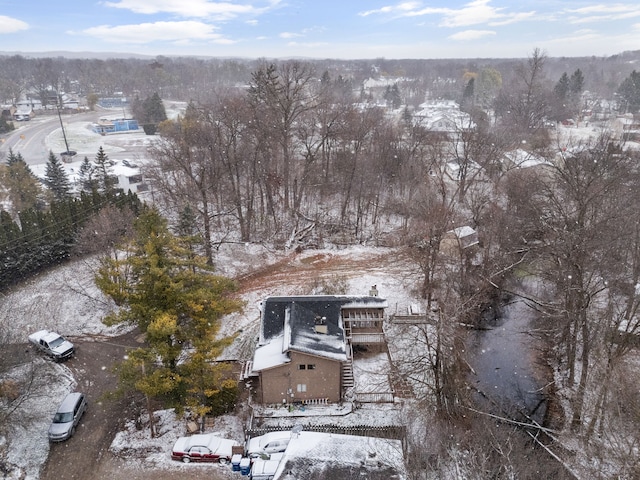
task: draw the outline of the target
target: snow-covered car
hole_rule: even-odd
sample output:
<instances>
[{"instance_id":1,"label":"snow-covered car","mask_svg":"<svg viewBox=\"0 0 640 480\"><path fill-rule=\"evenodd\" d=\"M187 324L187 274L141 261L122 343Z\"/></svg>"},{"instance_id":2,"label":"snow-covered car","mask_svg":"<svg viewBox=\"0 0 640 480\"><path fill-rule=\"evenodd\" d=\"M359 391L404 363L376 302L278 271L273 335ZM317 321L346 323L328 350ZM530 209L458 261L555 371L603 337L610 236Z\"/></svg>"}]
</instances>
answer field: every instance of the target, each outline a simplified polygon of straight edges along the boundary
<instances>
[{"instance_id":1,"label":"snow-covered car","mask_svg":"<svg viewBox=\"0 0 640 480\"><path fill-rule=\"evenodd\" d=\"M74 355L75 351L74 345L59 334L46 330L41 330L31 334L28 338L30 343L34 345L40 350L57 361L63 361L69 359Z\"/></svg>"},{"instance_id":2,"label":"snow-covered car","mask_svg":"<svg viewBox=\"0 0 640 480\"><path fill-rule=\"evenodd\" d=\"M233 447L239 445L238 442L220 437L213 434L196 434L191 436L181 437L175 442L172 450L171 457L174 460L181 461L186 463L193 462L215 462L226 463L231 461Z\"/></svg>"},{"instance_id":3,"label":"snow-covered car","mask_svg":"<svg viewBox=\"0 0 640 480\"><path fill-rule=\"evenodd\" d=\"M274 453L285 452L291 438L291 431L276 431L274 432L270 432L260 436L249 439L246 446L246 454L253 459L263 456L267 458Z\"/></svg>"}]
</instances>

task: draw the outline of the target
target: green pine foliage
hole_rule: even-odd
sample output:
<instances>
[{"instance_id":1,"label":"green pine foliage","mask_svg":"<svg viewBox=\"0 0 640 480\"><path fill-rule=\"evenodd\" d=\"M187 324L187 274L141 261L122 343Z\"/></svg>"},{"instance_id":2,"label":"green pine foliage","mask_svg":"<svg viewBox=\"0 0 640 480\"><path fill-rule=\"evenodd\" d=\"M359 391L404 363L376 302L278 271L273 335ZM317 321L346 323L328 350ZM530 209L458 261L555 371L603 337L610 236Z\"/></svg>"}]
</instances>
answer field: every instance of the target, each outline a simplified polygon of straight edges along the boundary
<instances>
[{"instance_id":1,"label":"green pine foliage","mask_svg":"<svg viewBox=\"0 0 640 480\"><path fill-rule=\"evenodd\" d=\"M0 190L5 190L7 193L8 201L11 208L11 213L15 216L22 211L39 206L42 191L40 182L26 163L20 153L15 153L10 149L7 156L7 164L0 167Z\"/></svg>"},{"instance_id":2,"label":"green pine foliage","mask_svg":"<svg viewBox=\"0 0 640 480\"><path fill-rule=\"evenodd\" d=\"M71 193L71 184L65 170L60 161L52 151L50 151L46 167L44 182L45 185L52 194L55 201L61 201L69 197Z\"/></svg>"},{"instance_id":3,"label":"green pine foliage","mask_svg":"<svg viewBox=\"0 0 640 480\"><path fill-rule=\"evenodd\" d=\"M108 197L96 193L90 194L82 193L79 198L69 198L53 202L49 209L27 208L15 215L0 209L0 256L3 260L0 264L0 286L6 287L52 266L67 260L71 255L75 246L79 232L89 218L105 206L110 204L129 209L136 214L140 211L140 202L135 194L120 194L113 197Z\"/></svg>"},{"instance_id":4,"label":"green pine foliage","mask_svg":"<svg viewBox=\"0 0 640 480\"><path fill-rule=\"evenodd\" d=\"M135 325L146 335L147 347L134 357L129 357L121 367L121 388L133 388L147 395L158 398L177 408L187 407L201 416L211 411L211 399L218 395L228 372L214 361L231 339L217 339L221 317L241 309L241 302L231 297L236 285L229 279L216 275L203 257L195 255L189 244L171 233L164 218L155 210L149 209L140 214L135 226L136 233L132 244L124 246L129 254L123 259L105 258L96 278L96 283L103 292L115 300L123 308L103 321L107 324L125 323ZM126 377L132 374L137 378Z\"/></svg>"}]
</instances>

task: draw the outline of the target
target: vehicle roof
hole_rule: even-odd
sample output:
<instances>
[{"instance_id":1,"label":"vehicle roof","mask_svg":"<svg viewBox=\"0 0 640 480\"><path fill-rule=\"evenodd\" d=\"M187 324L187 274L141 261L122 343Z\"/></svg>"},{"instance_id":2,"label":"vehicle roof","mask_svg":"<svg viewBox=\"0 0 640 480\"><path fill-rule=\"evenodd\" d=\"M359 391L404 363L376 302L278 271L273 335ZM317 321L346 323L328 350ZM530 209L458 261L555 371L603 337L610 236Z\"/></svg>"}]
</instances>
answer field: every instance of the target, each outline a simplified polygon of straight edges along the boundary
<instances>
[{"instance_id":1,"label":"vehicle roof","mask_svg":"<svg viewBox=\"0 0 640 480\"><path fill-rule=\"evenodd\" d=\"M186 451L195 446L205 446L213 452L215 452L221 449L221 447L225 447L229 449L238 443L233 440L226 439L213 434L196 434L190 436L178 438L173 447L173 451Z\"/></svg>"},{"instance_id":2,"label":"vehicle roof","mask_svg":"<svg viewBox=\"0 0 640 480\"><path fill-rule=\"evenodd\" d=\"M276 431L274 432L270 432L258 437L251 438L249 441L249 445L252 447L257 446L262 447L267 443L273 440L283 439L287 440L291 438L291 431Z\"/></svg>"},{"instance_id":3,"label":"vehicle roof","mask_svg":"<svg viewBox=\"0 0 640 480\"><path fill-rule=\"evenodd\" d=\"M73 410L79 398L85 394L78 392L74 392L68 394L63 400L58 408L58 412L64 413L69 412Z\"/></svg>"}]
</instances>

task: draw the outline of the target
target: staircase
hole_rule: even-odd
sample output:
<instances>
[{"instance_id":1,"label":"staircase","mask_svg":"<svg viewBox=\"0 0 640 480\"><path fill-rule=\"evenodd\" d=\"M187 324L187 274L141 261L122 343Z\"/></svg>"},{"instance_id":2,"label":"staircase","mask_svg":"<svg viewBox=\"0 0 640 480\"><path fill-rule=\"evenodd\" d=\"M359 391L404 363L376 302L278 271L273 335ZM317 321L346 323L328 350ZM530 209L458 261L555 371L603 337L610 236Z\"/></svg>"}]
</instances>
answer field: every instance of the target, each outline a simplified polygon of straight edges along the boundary
<instances>
[{"instance_id":1,"label":"staircase","mask_svg":"<svg viewBox=\"0 0 640 480\"><path fill-rule=\"evenodd\" d=\"M350 360L349 362L342 362L342 383L343 391L348 388L352 388L355 384L354 381L353 366Z\"/></svg>"}]
</instances>

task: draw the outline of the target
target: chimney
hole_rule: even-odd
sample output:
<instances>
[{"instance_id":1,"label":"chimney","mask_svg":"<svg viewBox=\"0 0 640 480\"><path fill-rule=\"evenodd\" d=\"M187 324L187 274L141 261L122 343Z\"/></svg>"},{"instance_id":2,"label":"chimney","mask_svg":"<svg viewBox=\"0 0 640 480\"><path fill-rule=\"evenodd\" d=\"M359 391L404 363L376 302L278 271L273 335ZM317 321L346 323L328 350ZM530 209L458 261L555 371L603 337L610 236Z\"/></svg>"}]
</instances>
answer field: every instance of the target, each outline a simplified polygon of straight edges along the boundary
<instances>
[{"instance_id":1,"label":"chimney","mask_svg":"<svg viewBox=\"0 0 640 480\"><path fill-rule=\"evenodd\" d=\"M369 292L369 296L375 297L379 296L378 295L377 285L373 285L370 290Z\"/></svg>"},{"instance_id":2,"label":"chimney","mask_svg":"<svg viewBox=\"0 0 640 480\"><path fill-rule=\"evenodd\" d=\"M315 316L315 332L319 334L327 334L328 330L327 331L326 317Z\"/></svg>"}]
</instances>

